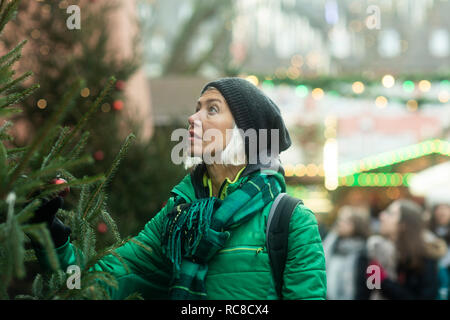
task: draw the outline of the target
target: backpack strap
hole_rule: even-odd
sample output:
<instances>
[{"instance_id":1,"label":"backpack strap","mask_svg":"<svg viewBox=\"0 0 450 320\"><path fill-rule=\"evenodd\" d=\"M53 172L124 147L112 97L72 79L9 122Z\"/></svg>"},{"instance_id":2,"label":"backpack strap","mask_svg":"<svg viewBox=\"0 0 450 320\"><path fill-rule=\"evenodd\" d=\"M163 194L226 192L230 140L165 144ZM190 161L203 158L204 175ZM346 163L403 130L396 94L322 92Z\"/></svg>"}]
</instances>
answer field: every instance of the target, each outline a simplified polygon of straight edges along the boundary
<instances>
[{"instance_id":1,"label":"backpack strap","mask_svg":"<svg viewBox=\"0 0 450 320\"><path fill-rule=\"evenodd\" d=\"M267 222L266 233L266 242L271 268L278 297L282 297L283 274L287 257L289 230L289 225L292 214L295 208L299 203L303 205L303 201L297 198L291 196L285 193L280 193L275 199L272 205Z\"/></svg>"}]
</instances>

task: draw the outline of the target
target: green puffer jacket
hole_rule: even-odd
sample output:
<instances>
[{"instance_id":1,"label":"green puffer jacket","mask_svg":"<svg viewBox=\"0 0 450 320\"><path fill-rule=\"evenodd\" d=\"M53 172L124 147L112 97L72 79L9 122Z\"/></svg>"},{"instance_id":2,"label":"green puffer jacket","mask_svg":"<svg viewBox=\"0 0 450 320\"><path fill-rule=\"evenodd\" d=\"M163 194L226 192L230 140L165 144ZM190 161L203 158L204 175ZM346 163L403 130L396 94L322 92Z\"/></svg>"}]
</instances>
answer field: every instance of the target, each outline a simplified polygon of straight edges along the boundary
<instances>
[{"instance_id":1,"label":"green puffer jacket","mask_svg":"<svg viewBox=\"0 0 450 320\"><path fill-rule=\"evenodd\" d=\"M208 186L204 178L204 173L200 176L194 173L186 176L172 191L173 196L168 199L166 206L151 219L140 233L115 251L128 266L128 271L115 255L104 256L92 269L112 273L118 281L119 289L107 288L113 299L122 299L137 291L146 299L167 299L173 264L162 254L161 242L163 218L174 206L174 195L179 195L189 202L196 198L200 189ZM243 299L277 299L267 252L265 237L265 229L272 201L261 212L243 224L231 230L231 235L226 244L209 262L206 284L208 299ZM283 299L326 299L326 278L324 253L316 219L312 211L303 205L298 205L291 218L287 260L284 274ZM63 270L75 262L75 247L69 241L64 245L56 249ZM223 198L238 188L242 178L248 174L256 174L247 170L233 181L228 180L224 182L220 197ZM278 172L277 177L285 193L284 176ZM45 256L43 252L37 252L38 259L45 265Z\"/></svg>"}]
</instances>

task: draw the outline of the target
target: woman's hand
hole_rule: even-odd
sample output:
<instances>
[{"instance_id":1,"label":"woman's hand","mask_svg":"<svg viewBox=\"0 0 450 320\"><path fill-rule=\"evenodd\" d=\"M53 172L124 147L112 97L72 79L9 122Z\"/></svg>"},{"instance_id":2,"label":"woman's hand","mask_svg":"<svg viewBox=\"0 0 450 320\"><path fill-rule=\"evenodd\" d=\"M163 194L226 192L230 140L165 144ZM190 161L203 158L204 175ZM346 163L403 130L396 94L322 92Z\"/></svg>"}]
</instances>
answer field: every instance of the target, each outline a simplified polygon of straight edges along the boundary
<instances>
[{"instance_id":1,"label":"woman's hand","mask_svg":"<svg viewBox=\"0 0 450 320\"><path fill-rule=\"evenodd\" d=\"M29 221L34 224L45 222L50 232L55 248L59 247L66 243L71 232L70 228L62 223L56 216L57 211L64 206L64 200L60 195L50 200L43 199L43 201L39 208L35 212L35 216ZM33 243L36 247L41 248L41 247L36 241L32 239Z\"/></svg>"}]
</instances>

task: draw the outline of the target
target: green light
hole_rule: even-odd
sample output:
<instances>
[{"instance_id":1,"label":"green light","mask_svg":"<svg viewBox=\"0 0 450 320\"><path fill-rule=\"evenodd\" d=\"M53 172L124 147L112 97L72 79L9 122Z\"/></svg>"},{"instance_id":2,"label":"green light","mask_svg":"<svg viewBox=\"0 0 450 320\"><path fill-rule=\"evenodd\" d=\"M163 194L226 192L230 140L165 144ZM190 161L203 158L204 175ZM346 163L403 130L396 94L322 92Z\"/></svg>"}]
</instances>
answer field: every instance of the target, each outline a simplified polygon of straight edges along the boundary
<instances>
[{"instance_id":1,"label":"green light","mask_svg":"<svg viewBox=\"0 0 450 320\"><path fill-rule=\"evenodd\" d=\"M334 90L333 90L326 92L330 95L335 96L337 96L335 97L340 96L338 92Z\"/></svg>"},{"instance_id":2,"label":"green light","mask_svg":"<svg viewBox=\"0 0 450 320\"><path fill-rule=\"evenodd\" d=\"M446 80L442 80L440 83L440 88L442 89L446 89L450 88L450 81Z\"/></svg>"},{"instance_id":3,"label":"green light","mask_svg":"<svg viewBox=\"0 0 450 320\"><path fill-rule=\"evenodd\" d=\"M403 90L407 92L412 92L414 90L415 86L414 82L409 80L407 80L403 82Z\"/></svg>"},{"instance_id":4,"label":"green light","mask_svg":"<svg viewBox=\"0 0 450 320\"><path fill-rule=\"evenodd\" d=\"M355 177L352 175L347 177L348 185L351 186L355 185Z\"/></svg>"},{"instance_id":5,"label":"green light","mask_svg":"<svg viewBox=\"0 0 450 320\"><path fill-rule=\"evenodd\" d=\"M263 86L270 87L274 87L274 84L272 80L264 80L262 84Z\"/></svg>"},{"instance_id":6,"label":"green light","mask_svg":"<svg viewBox=\"0 0 450 320\"><path fill-rule=\"evenodd\" d=\"M390 185L393 186L398 186L402 184L402 176L400 174L396 173L395 173L391 175L390 180Z\"/></svg>"},{"instance_id":7,"label":"green light","mask_svg":"<svg viewBox=\"0 0 450 320\"><path fill-rule=\"evenodd\" d=\"M386 174L379 174L379 176L380 184L378 185L384 186L389 184L388 179L388 175Z\"/></svg>"},{"instance_id":8,"label":"green light","mask_svg":"<svg viewBox=\"0 0 450 320\"><path fill-rule=\"evenodd\" d=\"M303 98L307 96L308 94L308 88L304 85L298 85L295 90L296 94L300 97Z\"/></svg>"},{"instance_id":9,"label":"green light","mask_svg":"<svg viewBox=\"0 0 450 320\"><path fill-rule=\"evenodd\" d=\"M361 175L358 175L357 183L359 186L363 186L365 181L365 179L364 174L359 174Z\"/></svg>"}]
</instances>

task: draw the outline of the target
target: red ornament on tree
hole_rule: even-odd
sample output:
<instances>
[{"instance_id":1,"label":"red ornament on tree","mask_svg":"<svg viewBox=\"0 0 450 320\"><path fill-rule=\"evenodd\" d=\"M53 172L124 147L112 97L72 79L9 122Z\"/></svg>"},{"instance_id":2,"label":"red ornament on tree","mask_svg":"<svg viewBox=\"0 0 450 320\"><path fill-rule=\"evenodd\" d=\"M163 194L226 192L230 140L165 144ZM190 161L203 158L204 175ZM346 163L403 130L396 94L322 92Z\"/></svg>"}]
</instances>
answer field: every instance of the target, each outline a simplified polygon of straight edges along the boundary
<instances>
[{"instance_id":1,"label":"red ornament on tree","mask_svg":"<svg viewBox=\"0 0 450 320\"><path fill-rule=\"evenodd\" d=\"M115 110L119 111L123 109L124 104L123 101L119 100L116 100L113 102L113 106L114 110Z\"/></svg>"},{"instance_id":2,"label":"red ornament on tree","mask_svg":"<svg viewBox=\"0 0 450 320\"><path fill-rule=\"evenodd\" d=\"M54 184L58 185L61 184L67 184L67 181L65 179L61 178L54 178L51 183ZM62 197L68 196L67 195L70 191L70 187L65 187L58 195Z\"/></svg>"},{"instance_id":3,"label":"red ornament on tree","mask_svg":"<svg viewBox=\"0 0 450 320\"><path fill-rule=\"evenodd\" d=\"M100 161L104 159L104 155L103 151L99 150L95 152L94 155L93 154L95 160Z\"/></svg>"},{"instance_id":4,"label":"red ornament on tree","mask_svg":"<svg viewBox=\"0 0 450 320\"><path fill-rule=\"evenodd\" d=\"M97 226L97 231L102 234L106 233L108 231L108 227L107 226L104 222L100 222Z\"/></svg>"},{"instance_id":5,"label":"red ornament on tree","mask_svg":"<svg viewBox=\"0 0 450 320\"><path fill-rule=\"evenodd\" d=\"M121 80L118 80L115 85L116 89L120 91L124 90L125 86L125 81Z\"/></svg>"}]
</instances>

